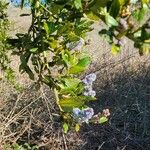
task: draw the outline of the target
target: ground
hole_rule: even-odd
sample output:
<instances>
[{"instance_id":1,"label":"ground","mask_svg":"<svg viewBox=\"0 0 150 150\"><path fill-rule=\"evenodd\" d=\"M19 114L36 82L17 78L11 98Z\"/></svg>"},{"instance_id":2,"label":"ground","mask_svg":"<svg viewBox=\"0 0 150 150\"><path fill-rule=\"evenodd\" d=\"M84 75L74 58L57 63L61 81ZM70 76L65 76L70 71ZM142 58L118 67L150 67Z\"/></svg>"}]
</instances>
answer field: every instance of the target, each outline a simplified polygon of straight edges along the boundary
<instances>
[{"instance_id":1,"label":"ground","mask_svg":"<svg viewBox=\"0 0 150 150\"><path fill-rule=\"evenodd\" d=\"M0 139L1 145L5 142L14 142L23 143L27 142L31 144L35 144L39 146L41 150L150 150L150 92L150 56L139 56L138 50L134 48L132 41L125 39L126 43L121 53L117 56L113 56L110 51L110 47L104 39L98 35L98 31L105 27L103 23L98 22L93 26L94 30L87 35L91 42L85 49L91 56L93 61L89 69L86 74L94 72L98 75L94 87L97 93L97 101L91 103L96 113L106 108L110 108L111 115L108 122L102 125L84 125L78 133L71 131L66 135L62 132L61 124L59 122L58 108L55 104L52 92L44 85L40 87L36 84L30 81L26 75L20 75L18 71L18 57L13 57L12 61L12 65L17 72L18 82L24 87L23 91L16 91L13 86L4 80L0 81L0 122L1 120L0 129ZM22 32L26 32L30 24L31 19L30 16L20 17L20 14L24 13L29 14L29 10L20 10L19 8L15 8L11 6L8 11L8 15L15 27L9 34L14 37L15 33Z\"/></svg>"}]
</instances>

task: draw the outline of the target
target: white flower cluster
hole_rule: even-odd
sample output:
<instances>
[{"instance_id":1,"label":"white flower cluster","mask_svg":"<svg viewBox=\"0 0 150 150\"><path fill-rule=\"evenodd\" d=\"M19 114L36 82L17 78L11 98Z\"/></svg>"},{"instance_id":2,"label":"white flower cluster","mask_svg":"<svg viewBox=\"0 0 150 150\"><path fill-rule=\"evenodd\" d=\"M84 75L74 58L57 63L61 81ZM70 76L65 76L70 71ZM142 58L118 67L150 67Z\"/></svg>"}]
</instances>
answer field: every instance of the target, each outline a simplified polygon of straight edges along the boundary
<instances>
[{"instance_id":1,"label":"white flower cluster","mask_svg":"<svg viewBox=\"0 0 150 150\"><path fill-rule=\"evenodd\" d=\"M89 118L90 119L93 117L94 113L94 112L93 108L86 108L82 110L78 108L74 108L73 111L73 118L79 123L83 123L84 122L88 123L89 122Z\"/></svg>"},{"instance_id":2,"label":"white flower cluster","mask_svg":"<svg viewBox=\"0 0 150 150\"><path fill-rule=\"evenodd\" d=\"M96 74L94 73L92 73L88 75L83 79L83 83L85 84L85 90L84 95L87 96L95 97L96 93L93 89L92 85L93 87L93 83L96 79Z\"/></svg>"},{"instance_id":3,"label":"white flower cluster","mask_svg":"<svg viewBox=\"0 0 150 150\"><path fill-rule=\"evenodd\" d=\"M80 38L80 40L76 42L67 43L66 45L67 47L68 48L73 51L80 50L85 44L85 42L83 38Z\"/></svg>"}]
</instances>

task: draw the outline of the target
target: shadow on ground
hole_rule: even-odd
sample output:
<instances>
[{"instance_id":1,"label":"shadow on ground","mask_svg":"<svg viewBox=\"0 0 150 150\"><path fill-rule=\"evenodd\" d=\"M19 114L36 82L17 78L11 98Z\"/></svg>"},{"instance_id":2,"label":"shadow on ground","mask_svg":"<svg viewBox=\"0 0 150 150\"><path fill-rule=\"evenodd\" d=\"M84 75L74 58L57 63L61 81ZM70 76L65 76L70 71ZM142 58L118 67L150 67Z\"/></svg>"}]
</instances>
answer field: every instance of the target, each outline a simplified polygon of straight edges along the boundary
<instances>
[{"instance_id":1,"label":"shadow on ground","mask_svg":"<svg viewBox=\"0 0 150 150\"><path fill-rule=\"evenodd\" d=\"M124 64L111 68L105 68L96 72L98 77L97 82L95 86L97 93L98 101L92 105L97 112L105 108L110 108L111 116L109 122L103 125L86 126L82 130L81 138L86 142L81 149L84 150L150 150L150 125L149 127L150 121L150 67L148 61L146 63Z\"/></svg>"}]
</instances>

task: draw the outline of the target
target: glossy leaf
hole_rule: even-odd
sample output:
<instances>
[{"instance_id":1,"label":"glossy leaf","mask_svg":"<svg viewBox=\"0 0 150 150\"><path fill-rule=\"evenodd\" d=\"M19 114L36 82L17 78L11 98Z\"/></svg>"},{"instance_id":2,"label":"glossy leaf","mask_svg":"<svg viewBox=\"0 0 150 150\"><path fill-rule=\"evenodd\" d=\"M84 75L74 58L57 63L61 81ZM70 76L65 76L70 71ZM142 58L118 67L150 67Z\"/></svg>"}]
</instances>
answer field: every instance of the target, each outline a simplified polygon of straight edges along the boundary
<instances>
[{"instance_id":1,"label":"glossy leaf","mask_svg":"<svg viewBox=\"0 0 150 150\"><path fill-rule=\"evenodd\" d=\"M73 108L80 108L84 106L86 102L89 102L91 100L95 100L95 98L87 96L71 96L73 97L68 97L60 99L59 103L61 107L63 110L63 111L67 112L71 112Z\"/></svg>"}]
</instances>

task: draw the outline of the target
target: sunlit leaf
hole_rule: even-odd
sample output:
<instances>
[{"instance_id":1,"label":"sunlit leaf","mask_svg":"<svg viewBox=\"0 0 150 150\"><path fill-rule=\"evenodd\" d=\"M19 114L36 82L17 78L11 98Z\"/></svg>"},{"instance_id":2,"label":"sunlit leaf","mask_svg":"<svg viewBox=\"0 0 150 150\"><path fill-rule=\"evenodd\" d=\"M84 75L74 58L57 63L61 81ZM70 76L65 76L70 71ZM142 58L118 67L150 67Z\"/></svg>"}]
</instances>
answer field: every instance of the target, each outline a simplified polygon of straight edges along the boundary
<instances>
[{"instance_id":1,"label":"sunlit leaf","mask_svg":"<svg viewBox=\"0 0 150 150\"><path fill-rule=\"evenodd\" d=\"M117 55L120 51L120 46L116 45L117 44L112 44L111 51L113 55Z\"/></svg>"},{"instance_id":2,"label":"sunlit leaf","mask_svg":"<svg viewBox=\"0 0 150 150\"><path fill-rule=\"evenodd\" d=\"M34 48L30 49L30 52L34 53L37 52L38 48Z\"/></svg>"},{"instance_id":3,"label":"sunlit leaf","mask_svg":"<svg viewBox=\"0 0 150 150\"><path fill-rule=\"evenodd\" d=\"M104 116L102 117L100 117L99 122L100 124L104 123L108 121L108 118Z\"/></svg>"},{"instance_id":4,"label":"sunlit leaf","mask_svg":"<svg viewBox=\"0 0 150 150\"><path fill-rule=\"evenodd\" d=\"M81 9L82 8L82 4L81 0L74 0L74 4L76 8L77 9Z\"/></svg>"},{"instance_id":5,"label":"sunlit leaf","mask_svg":"<svg viewBox=\"0 0 150 150\"><path fill-rule=\"evenodd\" d=\"M108 14L106 14L105 17L105 21L106 23L109 27L114 26L118 26L118 23L113 17Z\"/></svg>"},{"instance_id":6,"label":"sunlit leaf","mask_svg":"<svg viewBox=\"0 0 150 150\"><path fill-rule=\"evenodd\" d=\"M92 11L90 11L86 13L86 16L90 19L96 21L100 20L100 17Z\"/></svg>"},{"instance_id":7,"label":"sunlit leaf","mask_svg":"<svg viewBox=\"0 0 150 150\"><path fill-rule=\"evenodd\" d=\"M97 99L89 96L71 96L69 97L68 97L60 99L59 103L61 107L63 110L63 111L67 112L71 112L73 109L74 108L80 108L84 106L86 102L88 102L92 100L93 100Z\"/></svg>"},{"instance_id":8,"label":"sunlit leaf","mask_svg":"<svg viewBox=\"0 0 150 150\"><path fill-rule=\"evenodd\" d=\"M142 44L141 48L139 50L140 55L145 55L150 54L150 44Z\"/></svg>"},{"instance_id":9,"label":"sunlit leaf","mask_svg":"<svg viewBox=\"0 0 150 150\"><path fill-rule=\"evenodd\" d=\"M60 79L61 81L61 83L59 85L61 89L61 92L69 92L74 91L75 92L77 90L78 86L81 81L80 79L76 78L64 78Z\"/></svg>"},{"instance_id":10,"label":"sunlit leaf","mask_svg":"<svg viewBox=\"0 0 150 150\"><path fill-rule=\"evenodd\" d=\"M63 128L65 135L68 131L69 127L67 123L65 123L63 124Z\"/></svg>"},{"instance_id":11,"label":"sunlit leaf","mask_svg":"<svg viewBox=\"0 0 150 150\"><path fill-rule=\"evenodd\" d=\"M147 4L143 4L142 8L137 10L133 13L133 17L138 21L141 22L144 18L146 14L147 13L149 8L148 8Z\"/></svg>"},{"instance_id":12,"label":"sunlit leaf","mask_svg":"<svg viewBox=\"0 0 150 150\"><path fill-rule=\"evenodd\" d=\"M81 125L77 124L75 126L75 130L77 133L80 129L80 126Z\"/></svg>"},{"instance_id":13,"label":"sunlit leaf","mask_svg":"<svg viewBox=\"0 0 150 150\"><path fill-rule=\"evenodd\" d=\"M83 72L86 68L91 62L91 61L90 57L87 57L80 59L78 63L76 63L78 64L70 68L69 72L72 74L74 74L78 73Z\"/></svg>"}]
</instances>

